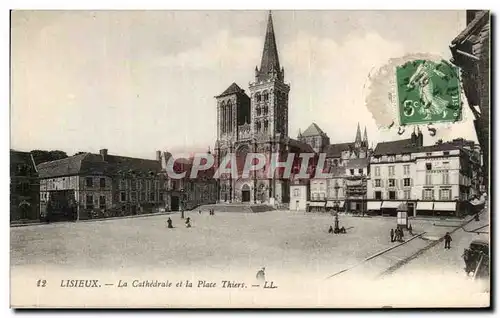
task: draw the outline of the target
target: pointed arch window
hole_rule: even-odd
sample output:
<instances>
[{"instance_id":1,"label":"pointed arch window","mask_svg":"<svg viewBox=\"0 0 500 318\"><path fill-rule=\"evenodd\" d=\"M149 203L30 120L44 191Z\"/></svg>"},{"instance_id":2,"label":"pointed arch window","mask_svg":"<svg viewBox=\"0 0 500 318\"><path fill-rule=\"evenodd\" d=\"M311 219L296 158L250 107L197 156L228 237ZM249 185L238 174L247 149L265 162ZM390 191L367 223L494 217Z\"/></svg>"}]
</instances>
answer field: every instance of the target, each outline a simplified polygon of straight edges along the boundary
<instances>
[{"instance_id":1,"label":"pointed arch window","mask_svg":"<svg viewBox=\"0 0 500 318\"><path fill-rule=\"evenodd\" d=\"M257 122L256 124L256 128L257 132L260 132L261 130L261 122Z\"/></svg>"},{"instance_id":2,"label":"pointed arch window","mask_svg":"<svg viewBox=\"0 0 500 318\"><path fill-rule=\"evenodd\" d=\"M256 101L259 102L260 102L262 97L260 93L257 93L255 96Z\"/></svg>"},{"instance_id":3,"label":"pointed arch window","mask_svg":"<svg viewBox=\"0 0 500 318\"><path fill-rule=\"evenodd\" d=\"M265 120L264 122L264 126L263 130L267 132L268 130L268 120Z\"/></svg>"},{"instance_id":4,"label":"pointed arch window","mask_svg":"<svg viewBox=\"0 0 500 318\"><path fill-rule=\"evenodd\" d=\"M268 92L265 92L264 95L264 101L268 101L269 97L269 96Z\"/></svg>"}]
</instances>

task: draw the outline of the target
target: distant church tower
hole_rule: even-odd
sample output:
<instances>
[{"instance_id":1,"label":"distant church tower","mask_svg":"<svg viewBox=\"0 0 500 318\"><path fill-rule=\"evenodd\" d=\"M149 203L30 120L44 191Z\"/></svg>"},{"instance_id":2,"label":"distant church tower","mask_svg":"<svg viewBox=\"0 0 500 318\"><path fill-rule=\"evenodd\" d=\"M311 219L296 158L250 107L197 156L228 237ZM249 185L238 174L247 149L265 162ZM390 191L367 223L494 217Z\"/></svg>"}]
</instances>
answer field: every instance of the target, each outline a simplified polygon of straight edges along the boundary
<instances>
[{"instance_id":1,"label":"distant church tower","mask_svg":"<svg viewBox=\"0 0 500 318\"><path fill-rule=\"evenodd\" d=\"M269 11L267 28L261 62L260 69L256 67L255 72L255 81L251 83L249 88L251 96L251 111L252 125L251 127L252 135L256 137L264 135L271 136L281 135L282 136L288 136L288 95L291 87L284 82L284 69L280 67L279 59L273 25L272 15Z\"/></svg>"},{"instance_id":2,"label":"distant church tower","mask_svg":"<svg viewBox=\"0 0 500 318\"><path fill-rule=\"evenodd\" d=\"M359 123L358 122L356 135L355 142L355 148L357 149L361 148L362 145L361 132Z\"/></svg>"}]
</instances>

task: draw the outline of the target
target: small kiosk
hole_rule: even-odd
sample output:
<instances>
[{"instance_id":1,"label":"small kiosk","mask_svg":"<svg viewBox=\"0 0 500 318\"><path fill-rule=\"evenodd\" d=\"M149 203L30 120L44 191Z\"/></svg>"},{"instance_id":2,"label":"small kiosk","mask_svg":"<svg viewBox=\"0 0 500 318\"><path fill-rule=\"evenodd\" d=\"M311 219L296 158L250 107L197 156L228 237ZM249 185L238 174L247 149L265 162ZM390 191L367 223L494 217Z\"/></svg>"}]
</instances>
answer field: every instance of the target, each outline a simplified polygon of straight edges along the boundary
<instances>
[{"instance_id":1,"label":"small kiosk","mask_svg":"<svg viewBox=\"0 0 500 318\"><path fill-rule=\"evenodd\" d=\"M397 209L397 228L407 229L408 227L408 207L406 203L403 203L399 205Z\"/></svg>"}]
</instances>

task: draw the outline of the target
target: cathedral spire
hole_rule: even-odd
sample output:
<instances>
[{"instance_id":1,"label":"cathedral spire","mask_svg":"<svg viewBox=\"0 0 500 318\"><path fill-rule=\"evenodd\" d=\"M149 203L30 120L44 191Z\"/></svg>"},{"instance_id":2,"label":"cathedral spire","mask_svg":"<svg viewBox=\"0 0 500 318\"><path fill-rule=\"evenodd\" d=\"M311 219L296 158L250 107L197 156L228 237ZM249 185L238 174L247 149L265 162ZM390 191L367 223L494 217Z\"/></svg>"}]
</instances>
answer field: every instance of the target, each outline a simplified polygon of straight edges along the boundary
<instances>
[{"instance_id":1,"label":"cathedral spire","mask_svg":"<svg viewBox=\"0 0 500 318\"><path fill-rule=\"evenodd\" d=\"M368 143L367 130L365 125L364 130L363 143L364 143L366 147L368 147Z\"/></svg>"},{"instance_id":2,"label":"cathedral spire","mask_svg":"<svg viewBox=\"0 0 500 318\"><path fill-rule=\"evenodd\" d=\"M358 122L356 135L355 144L357 145L361 145L361 132L359 122Z\"/></svg>"},{"instance_id":3,"label":"cathedral spire","mask_svg":"<svg viewBox=\"0 0 500 318\"><path fill-rule=\"evenodd\" d=\"M272 15L271 10L269 12L267 27L260 69L257 76L259 80L264 80L271 79L275 75L282 80L282 69L280 66L273 24Z\"/></svg>"}]
</instances>

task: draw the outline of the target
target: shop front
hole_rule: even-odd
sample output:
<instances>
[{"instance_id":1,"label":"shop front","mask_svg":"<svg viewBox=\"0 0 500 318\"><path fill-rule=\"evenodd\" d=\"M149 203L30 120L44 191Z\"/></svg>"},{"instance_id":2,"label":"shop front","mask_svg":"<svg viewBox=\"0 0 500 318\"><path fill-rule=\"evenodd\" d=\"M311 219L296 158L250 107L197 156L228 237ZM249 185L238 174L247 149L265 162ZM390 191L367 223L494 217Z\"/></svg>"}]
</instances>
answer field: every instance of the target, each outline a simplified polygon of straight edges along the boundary
<instances>
[{"instance_id":1,"label":"shop front","mask_svg":"<svg viewBox=\"0 0 500 318\"><path fill-rule=\"evenodd\" d=\"M433 205L434 207L434 202L430 201L425 202L419 201L418 203L417 201L416 215L423 216L433 216L434 214L434 210Z\"/></svg>"},{"instance_id":2,"label":"shop front","mask_svg":"<svg viewBox=\"0 0 500 318\"><path fill-rule=\"evenodd\" d=\"M457 216L457 202L434 202L434 208L435 216Z\"/></svg>"},{"instance_id":3,"label":"shop front","mask_svg":"<svg viewBox=\"0 0 500 318\"><path fill-rule=\"evenodd\" d=\"M369 214L380 215L381 213L381 211L382 201L368 201L367 204L367 213Z\"/></svg>"},{"instance_id":4,"label":"shop front","mask_svg":"<svg viewBox=\"0 0 500 318\"><path fill-rule=\"evenodd\" d=\"M404 202L400 201L383 201L381 207L381 214L385 216L397 216L398 207Z\"/></svg>"},{"instance_id":5,"label":"shop front","mask_svg":"<svg viewBox=\"0 0 500 318\"><path fill-rule=\"evenodd\" d=\"M326 210L326 202L322 201L310 201L308 205L309 209L307 210L310 212L325 212Z\"/></svg>"}]
</instances>

